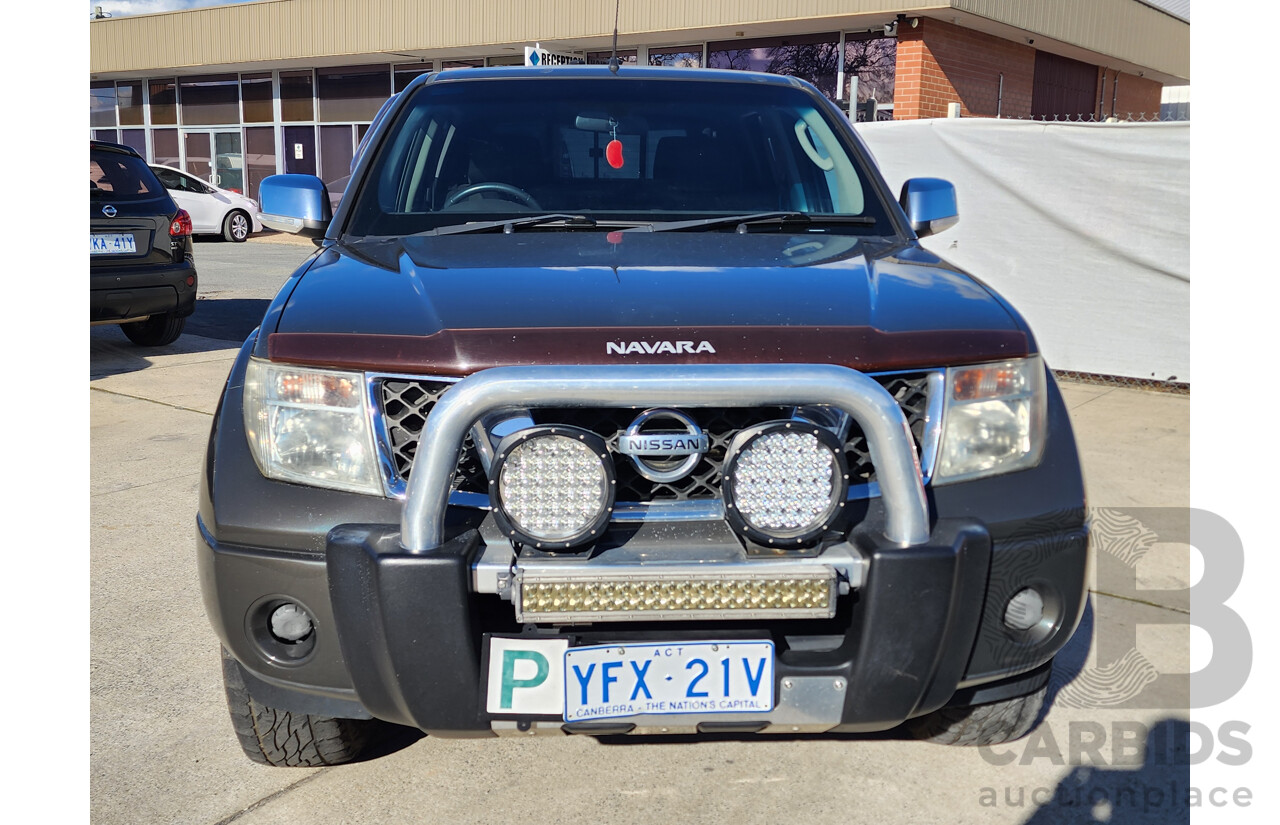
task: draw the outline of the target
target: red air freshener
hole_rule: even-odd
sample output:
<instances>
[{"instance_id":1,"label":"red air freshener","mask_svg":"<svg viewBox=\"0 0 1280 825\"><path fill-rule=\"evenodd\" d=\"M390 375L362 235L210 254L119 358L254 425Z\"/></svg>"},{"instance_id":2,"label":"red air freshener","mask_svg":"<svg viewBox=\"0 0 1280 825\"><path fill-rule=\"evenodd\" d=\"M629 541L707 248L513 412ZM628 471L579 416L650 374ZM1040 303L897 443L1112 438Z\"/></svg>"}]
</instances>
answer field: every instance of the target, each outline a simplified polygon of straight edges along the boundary
<instances>
[{"instance_id":1,"label":"red air freshener","mask_svg":"<svg viewBox=\"0 0 1280 825\"><path fill-rule=\"evenodd\" d=\"M616 169L620 169L624 165L622 144L618 139L613 139L607 144L605 153L606 159L610 166Z\"/></svg>"}]
</instances>

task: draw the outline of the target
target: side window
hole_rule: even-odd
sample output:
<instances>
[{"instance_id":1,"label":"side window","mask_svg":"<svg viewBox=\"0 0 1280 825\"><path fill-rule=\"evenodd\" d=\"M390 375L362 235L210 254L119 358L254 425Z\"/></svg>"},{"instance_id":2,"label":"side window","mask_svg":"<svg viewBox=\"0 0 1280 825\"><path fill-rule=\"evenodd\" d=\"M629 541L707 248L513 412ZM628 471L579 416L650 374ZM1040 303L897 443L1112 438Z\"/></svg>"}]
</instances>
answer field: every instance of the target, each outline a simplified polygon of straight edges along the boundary
<instances>
[{"instance_id":1,"label":"side window","mask_svg":"<svg viewBox=\"0 0 1280 825\"><path fill-rule=\"evenodd\" d=\"M838 147L838 140L825 121L813 110L806 110L794 124L795 140L803 155L797 159L805 197L812 211L862 214L865 204L862 185L851 165L835 163L832 147Z\"/></svg>"},{"instance_id":2,"label":"side window","mask_svg":"<svg viewBox=\"0 0 1280 825\"><path fill-rule=\"evenodd\" d=\"M454 127L446 124L452 113L445 109L437 114L445 116L429 118L424 108L411 109L402 122L392 132L390 145L385 144L374 158L374 165L360 192L353 212L358 222L367 227L364 231L373 233L392 231L395 222L383 221L384 217L397 214L430 211L433 198L433 183L441 176L461 176L462 172L444 168L454 153L446 152L453 143Z\"/></svg>"},{"instance_id":3,"label":"side window","mask_svg":"<svg viewBox=\"0 0 1280 825\"><path fill-rule=\"evenodd\" d=\"M833 212L831 180L834 163L820 140L804 119L795 121L794 128L797 143L803 154L798 160L801 181L806 201L811 211L826 212Z\"/></svg>"},{"instance_id":4,"label":"side window","mask_svg":"<svg viewBox=\"0 0 1280 825\"><path fill-rule=\"evenodd\" d=\"M171 190L181 190L182 188L180 176L176 173L166 170L153 168L153 171L164 187Z\"/></svg>"},{"instance_id":5,"label":"side window","mask_svg":"<svg viewBox=\"0 0 1280 825\"><path fill-rule=\"evenodd\" d=\"M210 188L201 181L184 175L178 175L178 188L184 191L199 194L204 194L209 192Z\"/></svg>"}]
</instances>

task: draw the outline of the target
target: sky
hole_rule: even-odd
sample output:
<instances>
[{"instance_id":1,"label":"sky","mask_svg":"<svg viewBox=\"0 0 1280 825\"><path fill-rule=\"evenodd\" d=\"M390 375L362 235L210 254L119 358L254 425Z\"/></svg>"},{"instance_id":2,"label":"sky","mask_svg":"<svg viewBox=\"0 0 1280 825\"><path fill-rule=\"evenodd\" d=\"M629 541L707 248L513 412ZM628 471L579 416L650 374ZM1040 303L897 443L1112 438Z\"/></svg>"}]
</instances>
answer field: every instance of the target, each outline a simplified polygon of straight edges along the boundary
<instances>
[{"instance_id":1,"label":"sky","mask_svg":"<svg viewBox=\"0 0 1280 825\"><path fill-rule=\"evenodd\" d=\"M243 2L248 0L92 0L89 4L89 14L93 15L95 8L101 6L104 13L114 17L141 14L146 14Z\"/></svg>"}]
</instances>

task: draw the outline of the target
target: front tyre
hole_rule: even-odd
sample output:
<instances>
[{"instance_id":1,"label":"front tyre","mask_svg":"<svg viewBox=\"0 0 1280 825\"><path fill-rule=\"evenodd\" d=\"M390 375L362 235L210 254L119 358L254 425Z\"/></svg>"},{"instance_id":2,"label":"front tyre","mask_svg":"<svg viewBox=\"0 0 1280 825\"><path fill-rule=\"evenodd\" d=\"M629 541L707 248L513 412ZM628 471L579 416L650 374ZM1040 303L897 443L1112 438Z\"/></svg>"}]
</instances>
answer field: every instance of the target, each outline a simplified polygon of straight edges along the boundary
<instances>
[{"instance_id":1,"label":"front tyre","mask_svg":"<svg viewBox=\"0 0 1280 825\"><path fill-rule=\"evenodd\" d=\"M246 241L251 231L251 225L249 217L244 211L234 210L225 217L223 229L223 236L227 241L240 243Z\"/></svg>"},{"instance_id":2,"label":"front tyre","mask_svg":"<svg viewBox=\"0 0 1280 825\"><path fill-rule=\"evenodd\" d=\"M1046 686L1031 694L991 703L942 709L908 722L907 729L915 738L942 744L973 746L1002 744L1020 738L1031 729L1043 706L1047 690Z\"/></svg>"},{"instance_id":3,"label":"front tyre","mask_svg":"<svg viewBox=\"0 0 1280 825\"><path fill-rule=\"evenodd\" d=\"M374 720L358 720L328 717L292 712L267 706L255 701L249 693L239 664L224 649L222 655L224 686L232 724L244 752L249 759L260 764L278 767L319 767L346 763L355 759L374 738L374 733L379 723Z\"/></svg>"},{"instance_id":4,"label":"front tyre","mask_svg":"<svg viewBox=\"0 0 1280 825\"><path fill-rule=\"evenodd\" d=\"M157 315L153 315L142 321L121 324L122 331L135 345L152 347L171 344L180 336L185 326L186 318L180 317L174 312Z\"/></svg>"}]
</instances>

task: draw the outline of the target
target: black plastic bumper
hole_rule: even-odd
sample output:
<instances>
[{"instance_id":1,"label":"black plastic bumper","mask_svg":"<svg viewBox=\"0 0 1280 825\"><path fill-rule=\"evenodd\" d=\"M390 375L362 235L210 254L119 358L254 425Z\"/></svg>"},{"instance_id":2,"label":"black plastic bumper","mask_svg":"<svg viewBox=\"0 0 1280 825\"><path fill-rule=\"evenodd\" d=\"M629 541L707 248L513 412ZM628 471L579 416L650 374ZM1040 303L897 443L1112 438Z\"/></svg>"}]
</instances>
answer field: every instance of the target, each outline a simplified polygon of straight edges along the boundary
<instances>
[{"instance_id":1,"label":"black plastic bumper","mask_svg":"<svg viewBox=\"0 0 1280 825\"><path fill-rule=\"evenodd\" d=\"M182 262L133 268L117 267L91 273L90 306L90 322L106 322L172 312L185 317L194 311L198 285L196 267L190 258ZM193 278L192 284L188 285L187 278Z\"/></svg>"},{"instance_id":2,"label":"black plastic bumper","mask_svg":"<svg viewBox=\"0 0 1280 825\"><path fill-rule=\"evenodd\" d=\"M774 678L819 676L844 679L848 688L838 729L842 731L882 730L946 705L966 679L968 664L985 636L1000 649L1018 674L1030 671L1049 660L1073 630L1078 611L1064 609L1058 628L1048 637L1024 646L982 630L992 548L987 534L977 523L954 520L938 524L928 545L897 549L863 534L856 541L869 560L868 577L843 618L844 637L834 648L818 651L790 649L777 626L744 628L725 623L652 629L644 634L655 641L678 632L680 638L724 639L726 633L773 636L780 643ZM329 589L336 632L359 700L374 716L439 734L488 733L492 721L484 710L483 637L470 592L470 561L480 537L472 530L425 555L403 552L396 528L377 525L344 525L330 533L327 557ZM610 632L598 626L580 639L570 630L570 641L599 642ZM621 624L615 630L633 640L638 634ZM1082 534L1077 552L1084 554ZM1025 693L1037 685L1022 685Z\"/></svg>"},{"instance_id":3,"label":"black plastic bumper","mask_svg":"<svg viewBox=\"0 0 1280 825\"><path fill-rule=\"evenodd\" d=\"M484 710L483 643L486 630L471 589L471 564L480 536L471 529L426 555L403 552L395 526L346 524L330 532L327 558L220 547L202 532L200 566L207 611L227 646L261 684L252 690L264 703L306 712L358 717L369 715L443 735L485 735L492 721ZM1030 563L1025 547L1003 545L994 552L987 532L974 522L951 520L938 523L928 545L897 549L862 533L855 541L869 560L867 579L855 595L844 597L836 622L843 637L819 651L790 648L785 623L685 623L638 629L626 623L567 632L572 643L601 643L615 634L628 640L773 638L779 649L774 678L818 676L844 679L849 688L837 731L878 731L951 703L989 701L1037 689L1048 675L1043 666L1070 637L1083 606L1086 533L1080 528L1040 540L1056 550ZM264 606L281 597L302 603L316 618L315 646L303 660L291 661L263 642ZM1004 628L1002 617L1007 597L1029 583L1054 589L1058 619L1051 633L1041 639L1021 639Z\"/></svg>"}]
</instances>

